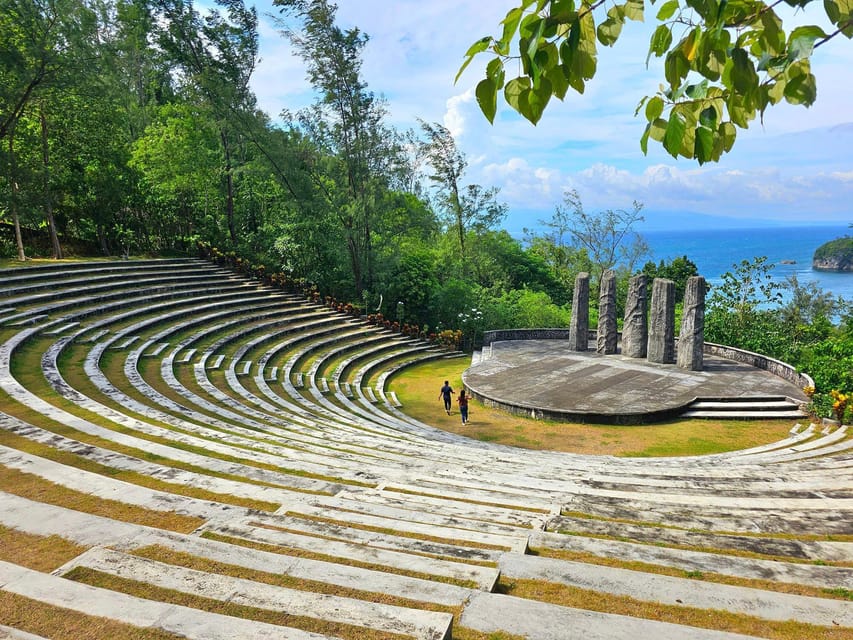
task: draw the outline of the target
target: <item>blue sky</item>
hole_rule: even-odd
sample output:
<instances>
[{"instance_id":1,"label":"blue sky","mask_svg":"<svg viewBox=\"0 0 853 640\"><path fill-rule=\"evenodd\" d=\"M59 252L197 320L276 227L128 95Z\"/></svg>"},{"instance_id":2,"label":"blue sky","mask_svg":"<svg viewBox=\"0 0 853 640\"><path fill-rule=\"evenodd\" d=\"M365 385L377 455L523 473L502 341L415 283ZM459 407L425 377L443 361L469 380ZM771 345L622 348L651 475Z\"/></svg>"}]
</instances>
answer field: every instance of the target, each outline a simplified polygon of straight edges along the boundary
<instances>
[{"instance_id":1,"label":"blue sky","mask_svg":"<svg viewBox=\"0 0 853 640\"><path fill-rule=\"evenodd\" d=\"M739 131L736 146L720 163L701 167L693 161L676 160L651 143L647 157L638 148L645 121L632 115L641 97L654 93L663 76L658 63L644 64L653 22L627 24L614 48L599 47L598 72L582 96L570 93L563 103L553 100L536 128L501 104L493 126L480 113L472 93L488 59L475 60L455 85L453 81L468 46L479 37L498 33L499 22L516 3L512 0L338 0L338 23L344 27L356 26L371 37L364 54L363 75L371 90L387 99L390 124L400 129L417 128L417 118L445 124L469 159L467 181L501 188L500 197L511 210L504 226L515 234L552 214L565 189L577 188L588 211L630 207L634 199L643 203L646 220L640 231L680 226L730 227L768 225L845 224L853 222L853 44L841 36L818 49L812 61L818 84L818 102L809 109L784 105L772 109L746 131ZM271 0L256 3L261 17L261 61L252 83L262 108L275 118L282 108L296 110L314 100L302 63L265 13L272 10ZM820 22L819 15L792 15L792 24Z\"/></svg>"}]
</instances>

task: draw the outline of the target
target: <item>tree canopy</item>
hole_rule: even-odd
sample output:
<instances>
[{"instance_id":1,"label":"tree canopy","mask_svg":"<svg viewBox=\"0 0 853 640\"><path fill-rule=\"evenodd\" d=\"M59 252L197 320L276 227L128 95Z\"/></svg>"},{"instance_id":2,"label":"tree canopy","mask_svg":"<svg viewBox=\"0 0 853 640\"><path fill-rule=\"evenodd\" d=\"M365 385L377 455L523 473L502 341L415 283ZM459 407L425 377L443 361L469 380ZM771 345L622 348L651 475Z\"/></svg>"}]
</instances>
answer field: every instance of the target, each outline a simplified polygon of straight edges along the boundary
<instances>
[{"instance_id":1,"label":"tree canopy","mask_svg":"<svg viewBox=\"0 0 853 640\"><path fill-rule=\"evenodd\" d=\"M581 94L596 73L599 46L611 47L617 42L627 21L644 21L647 10L656 5L654 17L658 24L652 33L645 62L653 57L664 58L664 77L655 95L643 97L635 111L648 121L639 143L646 154L650 140L660 143L669 154L697 160L700 164L716 160L732 149L739 129L745 129L757 117L762 117L768 108L782 102L809 107L817 97L817 86L810 62L814 51L840 35L853 39L853 0L823 0L822 13L827 25L801 24L786 29L780 8L784 6L799 9L817 5L816 0L779 0L769 4L759 0L664 0L609 2L602 0L525 0L508 12L501 24L501 35L482 37L470 46L456 80L478 54L491 55L484 78L476 86L477 101L488 121L494 122L499 92L510 106L536 125L552 97L562 100L570 89ZM506 78L518 68L518 76Z\"/></svg>"}]
</instances>

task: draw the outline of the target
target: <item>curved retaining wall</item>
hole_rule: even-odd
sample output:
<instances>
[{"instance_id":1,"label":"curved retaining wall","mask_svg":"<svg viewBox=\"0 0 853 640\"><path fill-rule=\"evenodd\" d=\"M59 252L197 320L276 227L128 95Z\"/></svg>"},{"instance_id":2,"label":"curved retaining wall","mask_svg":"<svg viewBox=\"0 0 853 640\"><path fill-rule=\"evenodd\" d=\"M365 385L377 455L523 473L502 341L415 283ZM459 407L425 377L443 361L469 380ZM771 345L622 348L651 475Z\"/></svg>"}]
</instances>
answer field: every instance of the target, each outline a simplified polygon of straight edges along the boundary
<instances>
[{"instance_id":1,"label":"curved retaining wall","mask_svg":"<svg viewBox=\"0 0 853 640\"><path fill-rule=\"evenodd\" d=\"M704 353L749 365L755 368L765 370L774 375L803 388L809 386L814 386L814 380L806 374L798 372L793 366L778 360L763 355L733 347L706 342L704 346Z\"/></svg>"}]
</instances>

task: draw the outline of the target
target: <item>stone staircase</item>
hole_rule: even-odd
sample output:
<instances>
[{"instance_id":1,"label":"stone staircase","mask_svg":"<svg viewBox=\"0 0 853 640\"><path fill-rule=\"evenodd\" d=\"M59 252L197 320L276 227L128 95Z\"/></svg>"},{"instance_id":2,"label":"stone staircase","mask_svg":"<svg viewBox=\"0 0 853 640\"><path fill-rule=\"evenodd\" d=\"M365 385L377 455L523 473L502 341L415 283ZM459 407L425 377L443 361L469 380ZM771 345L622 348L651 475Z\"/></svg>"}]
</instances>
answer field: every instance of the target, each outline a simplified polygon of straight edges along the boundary
<instances>
[{"instance_id":1,"label":"stone staircase","mask_svg":"<svg viewBox=\"0 0 853 640\"><path fill-rule=\"evenodd\" d=\"M684 419L695 418L746 420L757 419L802 420L806 415L803 411L801 405L793 399L781 396L746 396L735 398L700 398L690 404L680 416Z\"/></svg>"},{"instance_id":2,"label":"stone staircase","mask_svg":"<svg viewBox=\"0 0 853 640\"><path fill-rule=\"evenodd\" d=\"M853 638L853 442L845 428L798 427L785 439L743 451L692 458L624 459L513 449L446 433L413 419L391 401L393 371L449 355L196 260L85 263L0 272L0 638L389 638L489 640L511 636L538 639L635 637L710 639L770 637ZM42 558L60 540L77 546L63 557Z\"/></svg>"}]
</instances>

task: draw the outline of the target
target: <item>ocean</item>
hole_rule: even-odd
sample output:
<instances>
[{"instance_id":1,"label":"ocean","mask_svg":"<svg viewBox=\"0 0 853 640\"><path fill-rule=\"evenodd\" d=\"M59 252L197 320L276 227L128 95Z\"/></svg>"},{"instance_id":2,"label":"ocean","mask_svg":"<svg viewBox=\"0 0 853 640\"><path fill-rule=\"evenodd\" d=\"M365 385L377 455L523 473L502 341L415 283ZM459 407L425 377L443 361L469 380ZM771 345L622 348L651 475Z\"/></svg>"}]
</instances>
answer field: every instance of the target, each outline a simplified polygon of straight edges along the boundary
<instances>
[{"instance_id":1,"label":"ocean","mask_svg":"<svg viewBox=\"0 0 853 640\"><path fill-rule=\"evenodd\" d=\"M784 284L788 276L795 275L801 284L816 282L819 287L849 301L853 301L853 273L840 273L813 271L811 267L813 253L821 245L828 241L847 235L853 235L853 230L846 226L791 227L766 227L758 229L730 229L640 232L652 250L652 259L657 263L685 255L697 265L700 274L712 285L720 283L722 275L744 260L752 261L755 257L767 256L767 263L773 265L772 274L774 280Z\"/></svg>"}]
</instances>

